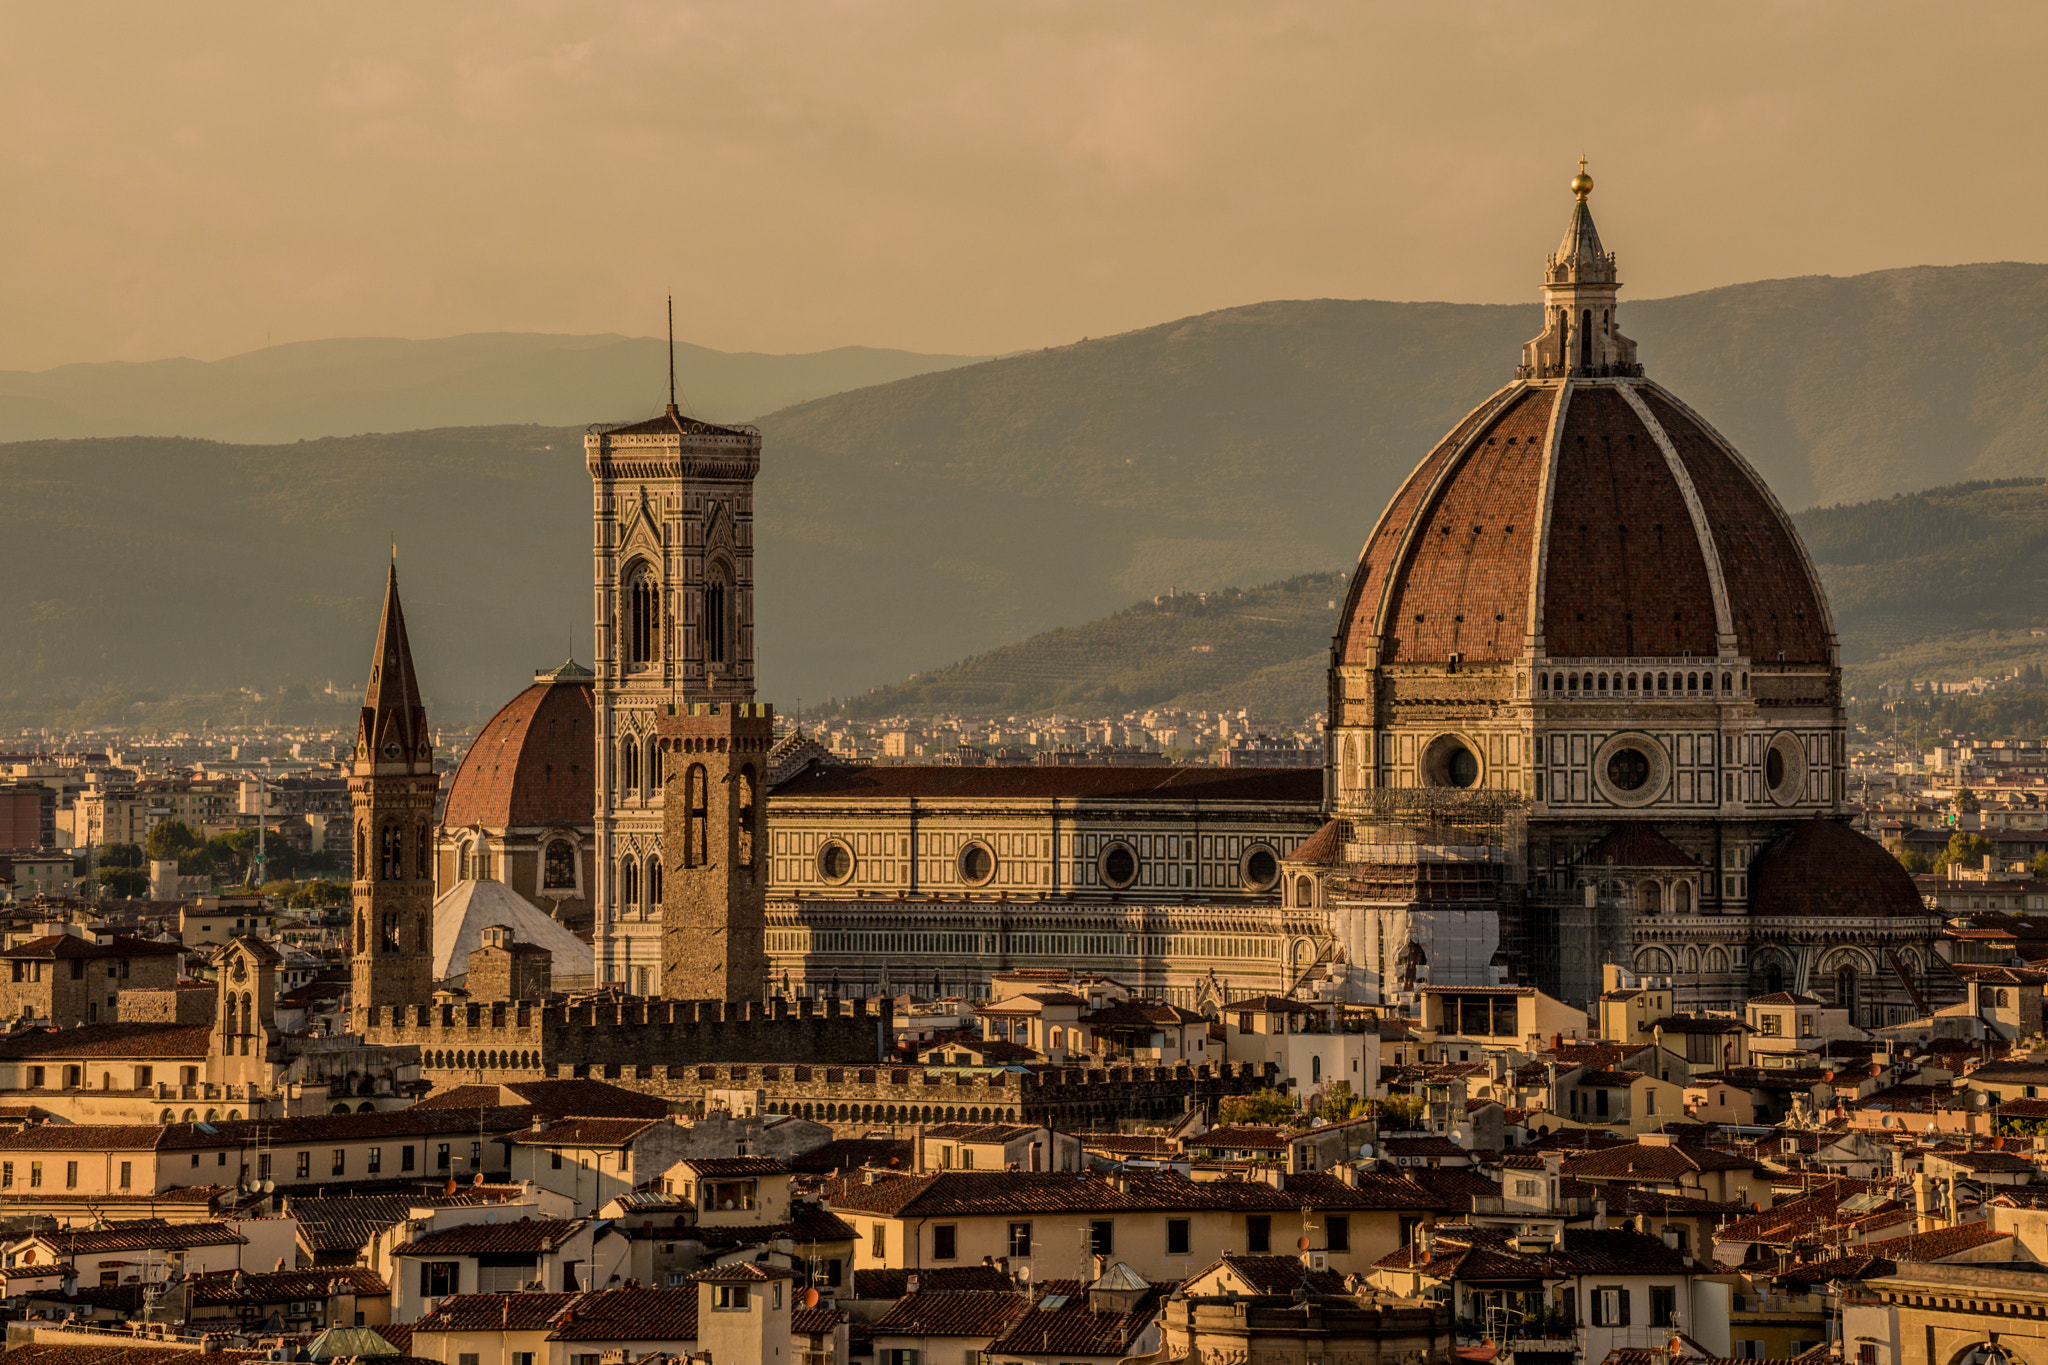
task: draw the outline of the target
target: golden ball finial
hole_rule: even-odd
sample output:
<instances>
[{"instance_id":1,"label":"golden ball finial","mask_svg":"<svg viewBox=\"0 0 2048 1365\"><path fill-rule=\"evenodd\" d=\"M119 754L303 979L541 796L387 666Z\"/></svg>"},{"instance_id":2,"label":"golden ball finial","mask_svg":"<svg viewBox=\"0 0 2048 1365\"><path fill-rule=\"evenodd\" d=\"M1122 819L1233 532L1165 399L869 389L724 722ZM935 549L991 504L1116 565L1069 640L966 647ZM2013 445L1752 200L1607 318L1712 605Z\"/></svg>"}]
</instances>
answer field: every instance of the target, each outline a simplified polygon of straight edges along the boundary
<instances>
[{"instance_id":1,"label":"golden ball finial","mask_svg":"<svg viewBox=\"0 0 2048 1365\"><path fill-rule=\"evenodd\" d=\"M1584 201L1591 194L1594 184L1593 180L1587 172L1587 159L1583 154L1579 160L1580 167L1579 172L1570 182L1570 187L1579 200Z\"/></svg>"}]
</instances>

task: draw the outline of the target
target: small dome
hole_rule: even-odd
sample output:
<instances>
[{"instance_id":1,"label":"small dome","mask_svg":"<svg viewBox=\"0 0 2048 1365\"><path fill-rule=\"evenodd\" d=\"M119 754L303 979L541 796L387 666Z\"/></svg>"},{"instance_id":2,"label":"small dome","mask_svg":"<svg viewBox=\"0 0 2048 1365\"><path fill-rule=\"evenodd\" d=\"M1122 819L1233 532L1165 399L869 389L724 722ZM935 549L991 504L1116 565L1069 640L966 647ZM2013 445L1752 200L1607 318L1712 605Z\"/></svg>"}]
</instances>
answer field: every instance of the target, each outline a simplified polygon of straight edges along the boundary
<instances>
[{"instance_id":1,"label":"small dome","mask_svg":"<svg viewBox=\"0 0 2048 1365\"><path fill-rule=\"evenodd\" d=\"M491 829L590 825L595 801L593 674L566 666L548 674L507 703L476 736L451 784L441 824L450 829L478 825Z\"/></svg>"},{"instance_id":2,"label":"small dome","mask_svg":"<svg viewBox=\"0 0 2048 1365\"><path fill-rule=\"evenodd\" d=\"M1911 876L1882 845L1835 819L1817 818L1800 822L1766 848L1752 864L1750 876L1750 913L1761 916L1815 918L1921 917L1929 914Z\"/></svg>"}]
</instances>

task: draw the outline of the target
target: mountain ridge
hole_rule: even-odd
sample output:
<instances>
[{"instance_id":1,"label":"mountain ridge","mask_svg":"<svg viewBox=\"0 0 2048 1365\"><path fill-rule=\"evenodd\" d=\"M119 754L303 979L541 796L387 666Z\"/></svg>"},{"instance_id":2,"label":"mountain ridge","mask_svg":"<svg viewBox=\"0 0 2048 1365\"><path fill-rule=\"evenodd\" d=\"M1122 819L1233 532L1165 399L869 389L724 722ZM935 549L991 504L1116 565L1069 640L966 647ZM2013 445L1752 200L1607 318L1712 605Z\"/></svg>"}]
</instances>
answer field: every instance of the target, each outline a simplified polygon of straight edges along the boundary
<instances>
[{"instance_id":1,"label":"mountain ridge","mask_svg":"<svg viewBox=\"0 0 2048 1365\"><path fill-rule=\"evenodd\" d=\"M852 695L1167 592L1347 569L1392 492L1449 427L1510 377L1522 342L1537 329L1537 306L1324 300L1246 304L1123 334L913 375L787 406L760 416L765 458L756 496L756 600L763 694L783 701ZM590 649L588 487L579 444L585 422L633 414L591 397L574 424L470 426L246 446L140 438L0 445L0 484L12 531L0 556L17 593L0 601L0 623L21 665L0 689L61 699L111 684L187 692L270 679L352 679L387 539L401 535L409 604L420 599L423 686L453 704L496 705L538 667ZM1965 479L2048 475L2048 450L2037 440L2048 395L2048 267L2017 263L1793 278L1626 305L1621 318L1653 375L1728 435L1789 507L1877 498ZM1924 637L1922 614L1885 651ZM693 394L697 412L739 419Z\"/></svg>"}]
</instances>

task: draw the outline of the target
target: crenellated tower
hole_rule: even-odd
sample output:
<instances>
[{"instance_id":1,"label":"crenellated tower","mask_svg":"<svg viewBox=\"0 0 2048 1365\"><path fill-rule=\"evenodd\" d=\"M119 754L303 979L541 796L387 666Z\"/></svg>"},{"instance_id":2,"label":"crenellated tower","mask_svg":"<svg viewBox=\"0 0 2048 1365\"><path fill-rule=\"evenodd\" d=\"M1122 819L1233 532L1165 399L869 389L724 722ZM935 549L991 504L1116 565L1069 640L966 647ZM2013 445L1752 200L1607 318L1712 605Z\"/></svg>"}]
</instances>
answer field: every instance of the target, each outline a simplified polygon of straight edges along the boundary
<instances>
[{"instance_id":1,"label":"crenellated tower","mask_svg":"<svg viewBox=\"0 0 2048 1365\"><path fill-rule=\"evenodd\" d=\"M428 1003L432 992L432 819L438 779L433 767L432 742L406 634L394 563L390 571L349 780L354 829L352 1008L361 1020L367 1007Z\"/></svg>"},{"instance_id":2,"label":"crenellated tower","mask_svg":"<svg viewBox=\"0 0 2048 1365\"><path fill-rule=\"evenodd\" d=\"M735 1001L760 1000L766 995L765 906L768 871L764 855L766 758L774 743L772 706L758 703L696 703L657 718L666 781L664 843L666 874L661 909L662 994L674 999Z\"/></svg>"}]
</instances>

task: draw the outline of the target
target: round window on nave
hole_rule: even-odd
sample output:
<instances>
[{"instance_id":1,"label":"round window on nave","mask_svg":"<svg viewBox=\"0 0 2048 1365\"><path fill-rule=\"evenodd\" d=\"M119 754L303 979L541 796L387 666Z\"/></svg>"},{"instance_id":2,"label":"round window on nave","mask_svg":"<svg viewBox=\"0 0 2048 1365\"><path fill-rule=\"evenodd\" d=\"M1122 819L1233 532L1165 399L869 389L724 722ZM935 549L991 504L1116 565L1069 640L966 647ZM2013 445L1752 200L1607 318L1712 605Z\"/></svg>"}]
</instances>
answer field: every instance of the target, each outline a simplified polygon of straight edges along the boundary
<instances>
[{"instance_id":1,"label":"round window on nave","mask_svg":"<svg viewBox=\"0 0 2048 1365\"><path fill-rule=\"evenodd\" d=\"M985 843L974 841L964 847L959 858L959 867L962 880L971 885L984 885L993 878L995 870L995 858L993 852Z\"/></svg>"},{"instance_id":2,"label":"round window on nave","mask_svg":"<svg viewBox=\"0 0 2048 1365\"><path fill-rule=\"evenodd\" d=\"M1138 876L1138 864L1136 854L1129 844L1120 841L1109 846L1102 856L1100 870L1105 883L1114 889L1125 889L1134 884Z\"/></svg>"}]
</instances>

